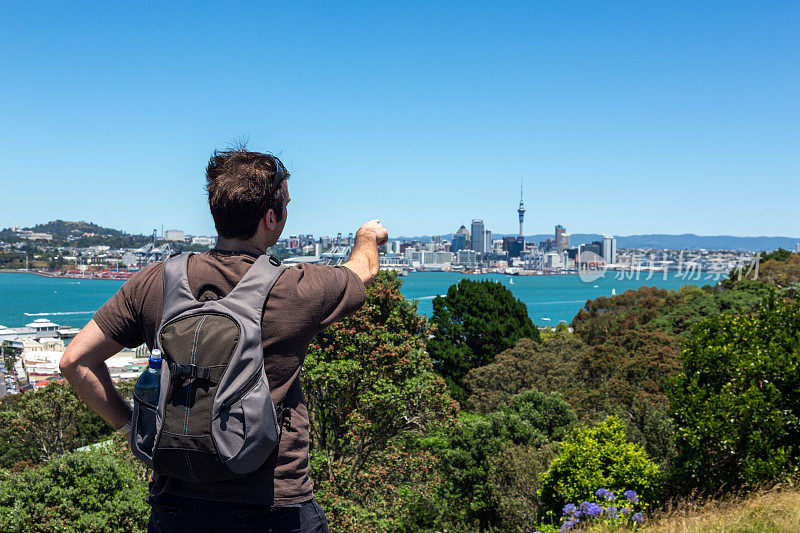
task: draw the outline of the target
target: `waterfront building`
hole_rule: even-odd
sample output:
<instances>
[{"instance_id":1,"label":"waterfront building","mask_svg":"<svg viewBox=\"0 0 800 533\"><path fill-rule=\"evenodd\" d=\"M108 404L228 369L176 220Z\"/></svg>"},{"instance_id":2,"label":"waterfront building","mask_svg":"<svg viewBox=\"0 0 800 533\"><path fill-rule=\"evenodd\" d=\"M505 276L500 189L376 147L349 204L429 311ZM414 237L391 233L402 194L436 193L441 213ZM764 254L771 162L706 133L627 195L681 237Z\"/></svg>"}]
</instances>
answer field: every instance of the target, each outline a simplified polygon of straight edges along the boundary
<instances>
[{"instance_id":1,"label":"waterfront building","mask_svg":"<svg viewBox=\"0 0 800 533\"><path fill-rule=\"evenodd\" d=\"M562 254L555 252L549 252L544 255L544 263L546 268L550 269L554 269L559 268L564 266Z\"/></svg>"},{"instance_id":2,"label":"waterfront building","mask_svg":"<svg viewBox=\"0 0 800 533\"><path fill-rule=\"evenodd\" d=\"M196 245L208 246L210 248L214 246L216 242L216 238L209 236L196 236L192 238L191 244Z\"/></svg>"},{"instance_id":3,"label":"waterfront building","mask_svg":"<svg viewBox=\"0 0 800 533\"><path fill-rule=\"evenodd\" d=\"M602 256L607 264L612 264L616 263L616 253L617 249L616 238L612 236L604 236L602 243Z\"/></svg>"},{"instance_id":4,"label":"waterfront building","mask_svg":"<svg viewBox=\"0 0 800 533\"><path fill-rule=\"evenodd\" d=\"M476 251L472 250L459 250L456 257L457 257L456 262L463 265L474 265L477 261L477 255Z\"/></svg>"},{"instance_id":5,"label":"waterfront building","mask_svg":"<svg viewBox=\"0 0 800 533\"><path fill-rule=\"evenodd\" d=\"M473 219L471 225L471 232L472 236L471 249L479 253L485 253L485 246L484 223L482 219Z\"/></svg>"}]
</instances>

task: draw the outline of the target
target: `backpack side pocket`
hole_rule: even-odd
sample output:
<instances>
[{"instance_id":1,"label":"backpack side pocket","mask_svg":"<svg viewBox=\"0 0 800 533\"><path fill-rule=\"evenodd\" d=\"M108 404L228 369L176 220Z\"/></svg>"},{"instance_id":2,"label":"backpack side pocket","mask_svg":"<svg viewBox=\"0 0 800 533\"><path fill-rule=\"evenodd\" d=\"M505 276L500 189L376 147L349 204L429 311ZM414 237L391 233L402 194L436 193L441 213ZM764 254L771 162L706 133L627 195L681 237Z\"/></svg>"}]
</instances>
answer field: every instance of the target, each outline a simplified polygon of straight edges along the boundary
<instances>
[{"instance_id":1,"label":"backpack side pocket","mask_svg":"<svg viewBox=\"0 0 800 533\"><path fill-rule=\"evenodd\" d=\"M135 456L144 462L151 468L153 467L153 457L154 449L157 433L157 407L141 400L134 394L134 403L132 421L132 451Z\"/></svg>"}]
</instances>

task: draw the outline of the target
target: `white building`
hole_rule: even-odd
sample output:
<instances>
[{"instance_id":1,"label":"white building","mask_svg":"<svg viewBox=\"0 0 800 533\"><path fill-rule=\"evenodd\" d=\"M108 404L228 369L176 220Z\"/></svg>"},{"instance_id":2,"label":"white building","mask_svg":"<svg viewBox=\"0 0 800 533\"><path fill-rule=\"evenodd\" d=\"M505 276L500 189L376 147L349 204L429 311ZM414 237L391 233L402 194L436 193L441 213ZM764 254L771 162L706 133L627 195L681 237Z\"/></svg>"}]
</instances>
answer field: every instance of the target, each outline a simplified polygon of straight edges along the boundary
<instances>
[{"instance_id":1,"label":"white building","mask_svg":"<svg viewBox=\"0 0 800 533\"><path fill-rule=\"evenodd\" d=\"M177 230L173 229L174 230L166 230L164 233L164 239L168 241L179 242L185 242L186 238L185 232L181 230Z\"/></svg>"},{"instance_id":2,"label":"white building","mask_svg":"<svg viewBox=\"0 0 800 533\"><path fill-rule=\"evenodd\" d=\"M196 236L192 238L191 244L196 245L208 246L210 248L214 246L216 242L216 238L209 236Z\"/></svg>"}]
</instances>

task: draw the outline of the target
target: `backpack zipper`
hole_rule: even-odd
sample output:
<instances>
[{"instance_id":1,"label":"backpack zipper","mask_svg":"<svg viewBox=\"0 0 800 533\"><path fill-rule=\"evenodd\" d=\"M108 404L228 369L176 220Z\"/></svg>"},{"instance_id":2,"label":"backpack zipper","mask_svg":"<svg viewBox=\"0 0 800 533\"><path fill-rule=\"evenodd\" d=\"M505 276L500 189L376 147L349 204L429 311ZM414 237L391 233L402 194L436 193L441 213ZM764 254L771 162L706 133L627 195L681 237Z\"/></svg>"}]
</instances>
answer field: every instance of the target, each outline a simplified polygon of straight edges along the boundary
<instances>
[{"instance_id":1,"label":"backpack zipper","mask_svg":"<svg viewBox=\"0 0 800 533\"><path fill-rule=\"evenodd\" d=\"M233 404L239 401L257 385L261 376L261 371L259 371L254 374L238 392L221 404L221 410L229 411Z\"/></svg>"}]
</instances>

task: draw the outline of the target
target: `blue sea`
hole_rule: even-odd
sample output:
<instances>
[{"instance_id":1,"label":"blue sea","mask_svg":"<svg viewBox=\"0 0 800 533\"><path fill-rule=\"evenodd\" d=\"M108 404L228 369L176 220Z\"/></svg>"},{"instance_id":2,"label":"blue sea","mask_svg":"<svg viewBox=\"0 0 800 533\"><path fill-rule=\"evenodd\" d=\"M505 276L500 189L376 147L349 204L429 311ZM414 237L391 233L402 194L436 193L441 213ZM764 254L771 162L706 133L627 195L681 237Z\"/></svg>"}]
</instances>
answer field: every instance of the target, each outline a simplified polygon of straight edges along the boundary
<instances>
[{"instance_id":1,"label":"blue sea","mask_svg":"<svg viewBox=\"0 0 800 533\"><path fill-rule=\"evenodd\" d=\"M528 307L529 315L537 325L553 325L562 320L569 322L588 299L612 295L612 290L619 294L628 289L636 289L642 286L676 289L685 284L703 285L714 284L718 281L716 277L703 275L698 279L697 274L685 278L671 273L667 275L643 273L631 279L630 274L623 277L611 272L596 281L584 282L576 275L523 276L509 276L497 274L479 275L433 272L411 273L403 279L402 293L406 298L418 301L418 312L429 317L432 313L432 300L437 295L444 295L449 287L463 278L474 279L489 279L503 283ZM93 313L120 288L123 282L116 280L85 280L48 278L26 273L0 273L0 326L21 327L39 318L46 318L58 324L81 327L89 321Z\"/></svg>"}]
</instances>

